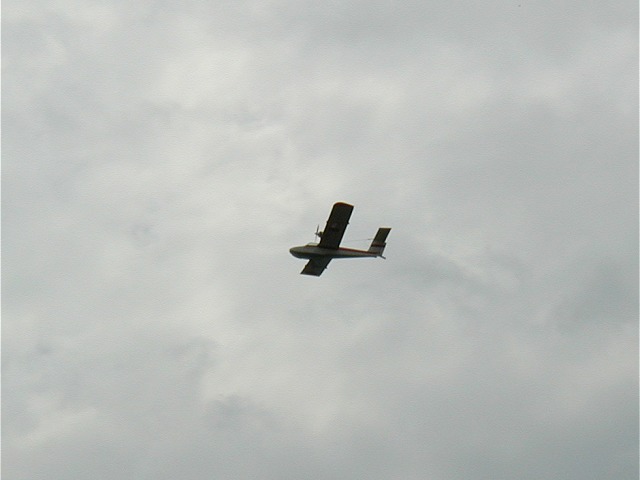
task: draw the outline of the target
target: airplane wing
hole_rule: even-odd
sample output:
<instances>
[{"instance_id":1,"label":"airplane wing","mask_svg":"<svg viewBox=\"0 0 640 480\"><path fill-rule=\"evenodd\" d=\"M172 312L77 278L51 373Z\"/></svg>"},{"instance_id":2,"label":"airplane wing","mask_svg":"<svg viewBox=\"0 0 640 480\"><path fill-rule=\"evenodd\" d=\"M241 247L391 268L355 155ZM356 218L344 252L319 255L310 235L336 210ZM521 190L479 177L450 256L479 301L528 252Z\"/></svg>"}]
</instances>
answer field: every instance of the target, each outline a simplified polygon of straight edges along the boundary
<instances>
[{"instance_id":1,"label":"airplane wing","mask_svg":"<svg viewBox=\"0 0 640 480\"><path fill-rule=\"evenodd\" d=\"M321 237L318 247L333 249L337 249L342 239L344 234L354 207L351 205L339 202L334 205Z\"/></svg>"},{"instance_id":2,"label":"airplane wing","mask_svg":"<svg viewBox=\"0 0 640 480\"><path fill-rule=\"evenodd\" d=\"M301 272L301 274L317 276L321 275L331 260L331 258L314 258L309 261Z\"/></svg>"}]
</instances>

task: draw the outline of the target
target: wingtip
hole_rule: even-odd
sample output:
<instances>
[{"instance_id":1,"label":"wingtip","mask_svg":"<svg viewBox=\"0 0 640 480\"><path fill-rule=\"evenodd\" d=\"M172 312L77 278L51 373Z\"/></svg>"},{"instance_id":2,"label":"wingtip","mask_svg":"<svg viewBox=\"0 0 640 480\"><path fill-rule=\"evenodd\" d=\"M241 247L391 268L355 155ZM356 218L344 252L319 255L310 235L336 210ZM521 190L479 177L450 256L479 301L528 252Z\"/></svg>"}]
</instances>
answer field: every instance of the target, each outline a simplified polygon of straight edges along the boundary
<instances>
[{"instance_id":1,"label":"wingtip","mask_svg":"<svg viewBox=\"0 0 640 480\"><path fill-rule=\"evenodd\" d=\"M353 209L354 205L344 202L340 201L334 204L334 206L341 206L348 207L352 209Z\"/></svg>"}]
</instances>

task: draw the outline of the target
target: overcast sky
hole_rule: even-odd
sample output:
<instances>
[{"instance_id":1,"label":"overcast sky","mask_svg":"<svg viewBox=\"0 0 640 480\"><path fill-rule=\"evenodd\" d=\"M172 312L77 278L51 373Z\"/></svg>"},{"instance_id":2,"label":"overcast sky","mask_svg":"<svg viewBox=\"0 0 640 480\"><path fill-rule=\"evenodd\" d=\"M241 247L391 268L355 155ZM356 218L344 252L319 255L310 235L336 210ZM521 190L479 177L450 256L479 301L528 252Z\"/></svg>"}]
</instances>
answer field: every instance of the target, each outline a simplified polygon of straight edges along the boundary
<instances>
[{"instance_id":1,"label":"overcast sky","mask_svg":"<svg viewBox=\"0 0 640 480\"><path fill-rule=\"evenodd\" d=\"M638 479L638 2L514 1L186 1L8 0L3 3L3 338L2 347L3 477L7 480L391 479L432 480ZM311 241L336 200L356 205L343 245L364 249L379 225L392 227L385 260L335 260L320 278L298 275L305 262L289 255L288 248Z\"/></svg>"}]
</instances>

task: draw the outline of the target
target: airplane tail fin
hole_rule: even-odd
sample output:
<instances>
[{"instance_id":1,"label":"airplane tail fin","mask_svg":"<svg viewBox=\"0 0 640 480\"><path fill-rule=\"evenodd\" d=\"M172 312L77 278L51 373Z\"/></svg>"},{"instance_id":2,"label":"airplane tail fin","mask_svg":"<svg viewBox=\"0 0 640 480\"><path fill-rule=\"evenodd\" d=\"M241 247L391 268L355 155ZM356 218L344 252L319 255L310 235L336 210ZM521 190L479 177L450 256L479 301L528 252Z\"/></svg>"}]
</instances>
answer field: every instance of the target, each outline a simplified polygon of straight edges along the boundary
<instances>
[{"instance_id":1,"label":"airplane tail fin","mask_svg":"<svg viewBox=\"0 0 640 480\"><path fill-rule=\"evenodd\" d=\"M367 252L374 254L383 258L382 255L386 246L386 239L391 229L382 227L378 229L378 230Z\"/></svg>"}]
</instances>

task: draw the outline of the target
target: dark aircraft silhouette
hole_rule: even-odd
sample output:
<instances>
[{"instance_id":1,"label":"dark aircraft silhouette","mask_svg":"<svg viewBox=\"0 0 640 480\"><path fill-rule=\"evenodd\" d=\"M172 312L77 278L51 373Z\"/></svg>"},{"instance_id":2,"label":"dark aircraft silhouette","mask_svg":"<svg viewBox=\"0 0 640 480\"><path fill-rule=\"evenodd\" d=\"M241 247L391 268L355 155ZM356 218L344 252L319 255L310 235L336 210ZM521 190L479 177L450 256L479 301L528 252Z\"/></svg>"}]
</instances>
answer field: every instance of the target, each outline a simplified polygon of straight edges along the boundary
<instances>
[{"instance_id":1,"label":"dark aircraft silhouette","mask_svg":"<svg viewBox=\"0 0 640 480\"><path fill-rule=\"evenodd\" d=\"M344 234L354 207L345 203L339 202L334 204L325 228L322 232L316 230L316 234L320 239L319 243L310 243L306 245L293 247L289 251L295 257L309 260L300 274L320 276L332 259L346 258L377 257L382 257L386 244L386 240L391 228L379 228L368 250L359 250L341 247L339 246Z\"/></svg>"}]
</instances>

